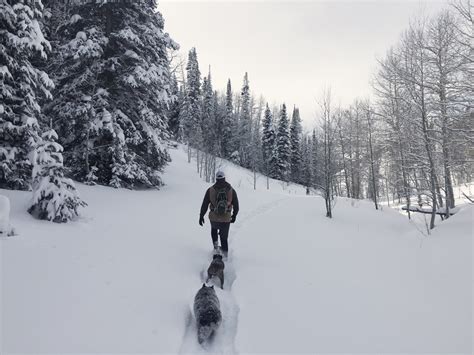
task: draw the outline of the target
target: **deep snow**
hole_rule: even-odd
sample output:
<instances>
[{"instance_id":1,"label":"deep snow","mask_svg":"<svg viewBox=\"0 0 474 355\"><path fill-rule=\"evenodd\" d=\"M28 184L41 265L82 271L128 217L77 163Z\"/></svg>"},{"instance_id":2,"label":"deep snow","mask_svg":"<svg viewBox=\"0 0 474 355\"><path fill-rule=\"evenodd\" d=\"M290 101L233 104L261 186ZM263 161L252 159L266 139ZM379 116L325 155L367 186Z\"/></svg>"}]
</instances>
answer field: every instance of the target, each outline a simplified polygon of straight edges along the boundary
<instances>
[{"instance_id":1,"label":"deep snow","mask_svg":"<svg viewBox=\"0 0 474 355\"><path fill-rule=\"evenodd\" d=\"M246 353L304 352L319 353L472 353L472 206L467 207L437 227L431 236L425 237L402 214L385 207L383 211L375 211L370 203L338 199L332 221L324 217L324 201L318 196L304 196L304 188L272 182L271 191L266 191L264 178L259 178L257 191L253 191L253 175L226 162L224 170L240 196L241 211L230 233L231 254L226 265L226 288L218 291L225 319L214 344L205 349L199 347L193 333L192 302L210 260L211 245L208 220L203 228L198 225L199 208L207 185L195 173L195 163L188 164L184 150L175 150L164 177L167 185L159 191L134 191L78 185L81 196L89 205L78 221L64 225L34 220L26 211L31 193L1 190L11 200L11 219L18 236L0 239L1 265L1 350L5 353L185 353L191 352Z\"/></svg>"}]
</instances>

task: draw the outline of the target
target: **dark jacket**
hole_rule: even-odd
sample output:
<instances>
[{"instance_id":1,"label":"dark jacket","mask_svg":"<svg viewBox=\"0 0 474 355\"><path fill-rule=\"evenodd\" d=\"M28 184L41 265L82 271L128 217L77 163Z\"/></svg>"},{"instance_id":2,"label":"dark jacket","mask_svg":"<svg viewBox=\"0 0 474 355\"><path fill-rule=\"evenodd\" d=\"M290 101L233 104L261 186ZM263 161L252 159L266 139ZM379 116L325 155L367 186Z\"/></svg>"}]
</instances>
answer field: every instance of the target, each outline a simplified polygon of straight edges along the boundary
<instances>
[{"instance_id":1,"label":"dark jacket","mask_svg":"<svg viewBox=\"0 0 474 355\"><path fill-rule=\"evenodd\" d=\"M218 179L214 185L206 190L201 207L200 216L202 219L210 206L211 211L209 214L209 219L213 222L230 222L232 218L236 217L239 211L239 203L237 194L230 184L223 179ZM231 203L232 209L232 213L224 216L217 216L213 211L214 207L212 202L211 193L212 195L211 189L216 188L222 188L224 187L232 191L232 199Z\"/></svg>"}]
</instances>

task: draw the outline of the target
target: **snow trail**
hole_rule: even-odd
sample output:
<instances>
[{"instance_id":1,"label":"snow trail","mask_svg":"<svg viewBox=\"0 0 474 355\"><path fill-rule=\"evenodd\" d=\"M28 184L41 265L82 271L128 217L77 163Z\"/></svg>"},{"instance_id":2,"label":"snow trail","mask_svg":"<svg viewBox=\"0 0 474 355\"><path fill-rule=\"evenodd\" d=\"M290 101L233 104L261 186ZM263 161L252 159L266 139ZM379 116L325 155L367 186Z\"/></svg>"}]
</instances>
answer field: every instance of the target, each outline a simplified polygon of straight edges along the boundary
<instances>
[{"instance_id":1,"label":"snow trail","mask_svg":"<svg viewBox=\"0 0 474 355\"><path fill-rule=\"evenodd\" d=\"M236 354L235 341L238 325L238 315L240 309L232 292L232 286L237 277L232 261L232 252L230 252L227 260L225 260L224 279L224 290L217 285L214 286L220 303L222 316L222 322L218 330L210 341L206 344L200 345L197 340L197 331L196 320L193 313L193 300L190 302L185 319L185 329L181 346L180 347L179 354L203 353ZM207 261L200 272L201 283L205 283L207 279L207 269L212 259L212 252Z\"/></svg>"}]
</instances>

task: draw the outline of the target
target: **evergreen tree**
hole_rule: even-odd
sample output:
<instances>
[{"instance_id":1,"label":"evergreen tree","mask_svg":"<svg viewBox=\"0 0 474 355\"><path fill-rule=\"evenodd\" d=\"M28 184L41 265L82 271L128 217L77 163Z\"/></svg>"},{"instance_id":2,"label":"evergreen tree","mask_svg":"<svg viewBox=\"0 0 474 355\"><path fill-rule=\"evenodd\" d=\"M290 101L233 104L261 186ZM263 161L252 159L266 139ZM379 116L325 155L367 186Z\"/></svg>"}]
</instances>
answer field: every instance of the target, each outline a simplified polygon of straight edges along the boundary
<instances>
[{"instance_id":1,"label":"evergreen tree","mask_svg":"<svg viewBox=\"0 0 474 355\"><path fill-rule=\"evenodd\" d=\"M264 106L264 102L263 97L260 98L258 104L255 106L255 99L252 95L251 102L251 108L256 107L251 110L251 123L252 123L250 147L250 159L251 167L254 173L254 189L256 189L257 172L262 171L263 165L262 138L262 115Z\"/></svg>"},{"instance_id":2,"label":"evergreen tree","mask_svg":"<svg viewBox=\"0 0 474 355\"><path fill-rule=\"evenodd\" d=\"M301 183L308 187L312 187L313 175L313 167L314 161L312 153L312 140L310 136L304 134L302 141L302 147L301 145L302 158Z\"/></svg>"},{"instance_id":3,"label":"evergreen tree","mask_svg":"<svg viewBox=\"0 0 474 355\"><path fill-rule=\"evenodd\" d=\"M163 30L163 20L161 14L156 12L156 0L142 0L134 2L125 1L70 2L68 9L71 17L57 29L54 72L57 85L54 102L48 106L48 114L53 118L68 157L67 163L74 177L84 181L94 167L97 172L98 182L116 187L157 186L161 185L160 172L169 159L164 143L168 140L167 119L167 107L172 98L171 88L172 84L167 51L177 46ZM53 6L56 1L49 1Z\"/></svg>"},{"instance_id":4,"label":"evergreen tree","mask_svg":"<svg viewBox=\"0 0 474 355\"><path fill-rule=\"evenodd\" d=\"M317 135L315 128L312 132L311 143L311 157L312 161L311 170L311 175L312 179L311 182L311 186L315 187L322 186L322 168L321 170L322 162L322 158L320 152Z\"/></svg>"},{"instance_id":5,"label":"evergreen tree","mask_svg":"<svg viewBox=\"0 0 474 355\"><path fill-rule=\"evenodd\" d=\"M179 139L180 124L179 120L181 108L183 97L182 98L183 93L181 89L179 88L177 79L175 74L173 75L171 81L171 90L172 100L169 105L168 114L168 124L169 130L171 134L175 139Z\"/></svg>"},{"instance_id":6,"label":"evergreen tree","mask_svg":"<svg viewBox=\"0 0 474 355\"><path fill-rule=\"evenodd\" d=\"M0 188L15 189L28 189L30 185L32 166L30 155L39 139L38 131L39 127L38 117L40 113L39 101L41 97L51 98L50 90L53 84L46 73L38 68L37 61L46 59L46 53L50 48L50 44L44 37L39 24L42 14L43 6L40 0L23 0L19 1L5 0L0 0L0 167Z\"/></svg>"},{"instance_id":7,"label":"evergreen tree","mask_svg":"<svg viewBox=\"0 0 474 355\"><path fill-rule=\"evenodd\" d=\"M178 97L176 105L177 105L178 115L177 117L178 123L177 140L181 142L185 142L185 131L183 117L184 108L186 93L185 88L185 84L183 84L179 86L179 88Z\"/></svg>"},{"instance_id":8,"label":"evergreen tree","mask_svg":"<svg viewBox=\"0 0 474 355\"><path fill-rule=\"evenodd\" d=\"M203 92L202 105L202 118L201 129L203 133L203 148L207 154L208 153L215 155L217 152L218 145L217 142L217 130L218 130L216 118L216 113L214 93L212 86L211 73L209 72L208 76L203 79L202 92Z\"/></svg>"},{"instance_id":9,"label":"evergreen tree","mask_svg":"<svg viewBox=\"0 0 474 355\"><path fill-rule=\"evenodd\" d=\"M198 148L201 146L202 136L201 124L202 120L201 106L200 102L201 98L201 77L196 49L192 48L189 52L187 65L186 68L187 73L186 84L186 89L184 101L181 118L182 124L184 128L184 135L187 142L192 146Z\"/></svg>"},{"instance_id":10,"label":"evergreen tree","mask_svg":"<svg viewBox=\"0 0 474 355\"><path fill-rule=\"evenodd\" d=\"M285 104L283 104L280 113L280 119L279 119L276 137L276 177L281 180L285 181L287 180L290 166L291 148L289 127L289 123Z\"/></svg>"},{"instance_id":11,"label":"evergreen tree","mask_svg":"<svg viewBox=\"0 0 474 355\"><path fill-rule=\"evenodd\" d=\"M220 95L215 89L213 96L213 108L214 112L213 114L215 118L216 132L216 153L218 157L223 157L223 148L226 144L225 143L227 129L226 124L226 112L225 97Z\"/></svg>"},{"instance_id":12,"label":"evergreen tree","mask_svg":"<svg viewBox=\"0 0 474 355\"><path fill-rule=\"evenodd\" d=\"M86 203L81 200L79 196L72 180L64 177L63 157L62 155L63 147L57 143L58 136L54 130L48 130L42 136L35 153L33 173L33 197L31 205L27 211L37 218L51 221L59 223L66 222L78 216L78 208L86 206Z\"/></svg>"},{"instance_id":13,"label":"evergreen tree","mask_svg":"<svg viewBox=\"0 0 474 355\"><path fill-rule=\"evenodd\" d=\"M223 123L223 136L221 144L221 150L223 158L229 158L236 147L233 146L234 140L234 133L235 135L234 126L233 98L232 88L230 79L228 79L225 100L225 115Z\"/></svg>"},{"instance_id":14,"label":"evergreen tree","mask_svg":"<svg viewBox=\"0 0 474 355\"><path fill-rule=\"evenodd\" d=\"M248 74L245 72L243 85L241 93L241 106L239 124L240 122L239 136L240 144L239 151L240 161L240 165L244 167L249 168L251 164L250 150L251 134L252 125L251 118L250 95L250 90L249 85Z\"/></svg>"},{"instance_id":15,"label":"evergreen tree","mask_svg":"<svg viewBox=\"0 0 474 355\"><path fill-rule=\"evenodd\" d=\"M274 177L275 175L276 162L275 147L275 133L273 125L273 119L271 111L267 103L265 111L262 125L263 127L262 138L262 152L264 164L265 172L268 176Z\"/></svg>"},{"instance_id":16,"label":"evergreen tree","mask_svg":"<svg viewBox=\"0 0 474 355\"><path fill-rule=\"evenodd\" d=\"M295 107L293 111L290 129L291 158L291 180L298 183L301 182L302 159L301 154L301 139L302 131L301 120L299 112L299 109Z\"/></svg>"}]
</instances>

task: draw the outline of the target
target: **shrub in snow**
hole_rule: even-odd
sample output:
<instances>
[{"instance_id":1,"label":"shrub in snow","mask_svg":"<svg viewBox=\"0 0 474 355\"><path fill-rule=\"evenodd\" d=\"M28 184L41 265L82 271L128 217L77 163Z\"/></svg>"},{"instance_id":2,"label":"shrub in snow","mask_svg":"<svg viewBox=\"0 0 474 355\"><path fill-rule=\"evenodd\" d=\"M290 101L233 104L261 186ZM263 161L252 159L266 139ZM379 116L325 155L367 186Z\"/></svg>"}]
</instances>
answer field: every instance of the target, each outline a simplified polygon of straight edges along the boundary
<instances>
[{"instance_id":1,"label":"shrub in snow","mask_svg":"<svg viewBox=\"0 0 474 355\"><path fill-rule=\"evenodd\" d=\"M12 226L10 224L10 202L8 198L6 196L0 195L0 234L5 235L13 235L14 233Z\"/></svg>"},{"instance_id":2,"label":"shrub in snow","mask_svg":"<svg viewBox=\"0 0 474 355\"><path fill-rule=\"evenodd\" d=\"M238 151L235 151L231 154L230 159L233 163L238 164L240 163L240 155Z\"/></svg>"},{"instance_id":3,"label":"shrub in snow","mask_svg":"<svg viewBox=\"0 0 474 355\"><path fill-rule=\"evenodd\" d=\"M27 211L37 218L51 221L59 223L66 222L78 216L78 208L86 206L86 203L81 200L72 180L64 177L64 172L62 152L63 148L56 142L58 138L55 130L49 130L42 135L42 139L37 148L34 161L33 176L33 195L32 204Z\"/></svg>"},{"instance_id":4,"label":"shrub in snow","mask_svg":"<svg viewBox=\"0 0 474 355\"><path fill-rule=\"evenodd\" d=\"M84 183L91 186L96 185L96 181L98 180L98 176L97 178L96 173L98 170L99 169L95 166L92 166L88 174L86 175Z\"/></svg>"}]
</instances>

